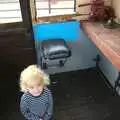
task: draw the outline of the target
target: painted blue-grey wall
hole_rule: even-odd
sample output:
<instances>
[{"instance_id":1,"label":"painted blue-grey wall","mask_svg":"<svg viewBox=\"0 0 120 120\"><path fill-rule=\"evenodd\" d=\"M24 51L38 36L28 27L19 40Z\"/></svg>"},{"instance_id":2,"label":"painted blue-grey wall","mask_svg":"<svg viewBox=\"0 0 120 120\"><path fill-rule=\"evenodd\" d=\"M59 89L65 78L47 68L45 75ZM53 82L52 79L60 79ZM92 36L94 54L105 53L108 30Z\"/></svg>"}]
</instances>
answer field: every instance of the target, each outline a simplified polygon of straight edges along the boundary
<instances>
[{"instance_id":1,"label":"painted blue-grey wall","mask_svg":"<svg viewBox=\"0 0 120 120\"><path fill-rule=\"evenodd\" d=\"M33 24L34 37L35 41L41 41L49 39L53 39L60 38L65 40L66 41L73 41L73 42L78 40L80 37L80 22L75 20L71 21L57 22L48 23L45 23Z\"/></svg>"},{"instance_id":2,"label":"painted blue-grey wall","mask_svg":"<svg viewBox=\"0 0 120 120\"><path fill-rule=\"evenodd\" d=\"M99 66L103 74L105 75L109 82L112 86L113 88L115 84L115 80L116 80L118 76L118 72L108 59L100 52L99 53L100 57L100 61Z\"/></svg>"},{"instance_id":3,"label":"painted blue-grey wall","mask_svg":"<svg viewBox=\"0 0 120 120\"><path fill-rule=\"evenodd\" d=\"M68 41L67 43L71 49L72 53L72 56L69 58L68 59L64 67L61 67L61 68L57 66L48 67L47 71L46 69L45 71L50 74L58 73L62 72L71 71L85 69L93 67L95 67L95 62L92 60L96 57L97 53L97 50L95 46L93 44L84 33L83 31L80 31L80 39L77 41ZM39 49L37 49L38 63L39 65L40 63L40 56L39 51L40 53ZM36 42L37 45L35 46L39 46L40 42ZM58 61L54 61L55 64ZM50 64L52 64L51 62Z\"/></svg>"},{"instance_id":4,"label":"painted blue-grey wall","mask_svg":"<svg viewBox=\"0 0 120 120\"><path fill-rule=\"evenodd\" d=\"M98 50L94 44L87 36L83 31L82 29L78 29L78 28L79 26L76 27L77 29L75 29L76 23L72 22L71 26L72 24L73 26L71 28L73 27L74 29L70 29L70 22L68 23L64 23L62 23L62 27L61 28L61 24L57 23L57 27L59 28L62 33L63 38L70 37L71 39L70 41L70 39L66 41L69 46L70 47L72 52L72 56L69 58L68 59L64 67L60 67L62 68L56 66L48 67L48 69L44 71L51 74L56 73L70 71L85 69L95 67L95 62L93 60L96 56L98 53L100 56L100 61L99 66L101 70L108 80L113 87L114 87L116 78L118 77L118 72L106 57ZM36 45L36 50L37 54L38 64L40 64L40 52L39 50L40 40L37 38L38 40L35 41ZM39 26L37 26L37 30L35 28L36 28L36 26L35 26L34 30L36 30L36 33L39 34L40 30L38 33L37 31ZM81 35L80 36L80 39L75 40L75 37ZM59 35L57 36L61 36L61 33L60 35L58 29L57 32L55 32ZM57 62L59 61L54 61L52 62L49 63L52 64ZM75 35L72 35L72 30L74 30L73 33ZM51 29L51 25L50 24L49 29ZM69 34L69 28L71 34ZM54 34L52 34L52 37L54 37ZM47 38L49 35L51 36L50 34L46 34L48 35ZM68 34L72 36L71 37L69 36L68 35ZM41 37L46 37L47 36L43 36ZM55 24L54 22L54 26L56 26ZM37 37L40 37L39 35ZM43 25L42 27L44 27ZM76 33L77 31L77 35ZM79 35L78 34L79 31ZM67 37L66 35L67 33ZM52 29L53 31L53 28ZM56 35L55 36L56 38Z\"/></svg>"},{"instance_id":5,"label":"painted blue-grey wall","mask_svg":"<svg viewBox=\"0 0 120 120\"><path fill-rule=\"evenodd\" d=\"M33 26L34 33L36 46L37 58L38 64L40 64L40 51L39 47L42 40L52 38L56 38L56 37L65 39L70 48L71 48L72 56L69 58L68 59L64 67L61 67L53 65L54 64L55 64L59 61L51 61L49 62L49 66L47 70L45 70L46 72L51 74L56 73L70 71L78 70L83 69L92 68L90 67L95 67L95 62L92 60L96 57L97 53L96 47L93 44L84 33L80 27L80 23L77 21L71 21L67 22L62 22L42 24L37 24ZM53 66L50 66L51 65Z\"/></svg>"},{"instance_id":6,"label":"painted blue-grey wall","mask_svg":"<svg viewBox=\"0 0 120 120\"><path fill-rule=\"evenodd\" d=\"M118 72L114 66L112 64L103 54L102 52L101 54L101 52L92 41L88 38L86 42L88 42L88 41L92 44L91 47L93 47L95 51L91 53L95 54L94 53L96 54L94 55L99 54L100 56L100 58L99 67L101 71L107 79L112 86L113 88L115 84L115 82L118 76ZM86 34L85 34L86 36L88 35Z\"/></svg>"},{"instance_id":7,"label":"painted blue-grey wall","mask_svg":"<svg viewBox=\"0 0 120 120\"><path fill-rule=\"evenodd\" d=\"M113 88L115 84L115 82L118 76L118 72L114 66L112 64L103 54L96 46L90 39L87 40L90 40L93 45L93 47L97 48L93 50L96 50L95 54L96 53L100 55L100 58L99 67L101 71L107 79L112 86Z\"/></svg>"}]
</instances>

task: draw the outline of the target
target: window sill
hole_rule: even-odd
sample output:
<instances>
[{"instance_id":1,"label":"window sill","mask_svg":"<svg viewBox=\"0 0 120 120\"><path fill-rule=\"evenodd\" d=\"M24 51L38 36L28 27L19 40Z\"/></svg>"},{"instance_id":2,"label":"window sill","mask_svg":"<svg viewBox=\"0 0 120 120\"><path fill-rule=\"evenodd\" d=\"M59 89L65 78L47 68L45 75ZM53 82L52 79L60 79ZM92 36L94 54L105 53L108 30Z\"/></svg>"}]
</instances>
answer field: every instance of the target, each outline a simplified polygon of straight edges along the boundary
<instances>
[{"instance_id":1,"label":"window sill","mask_svg":"<svg viewBox=\"0 0 120 120\"><path fill-rule=\"evenodd\" d=\"M35 19L32 20L33 24L40 23L51 22L55 22L60 21L58 22L67 21L74 20L73 16L74 17L78 16L89 15L87 14L81 14L76 12L76 13L69 14L61 15L53 15L41 17L38 17L35 21Z\"/></svg>"}]
</instances>

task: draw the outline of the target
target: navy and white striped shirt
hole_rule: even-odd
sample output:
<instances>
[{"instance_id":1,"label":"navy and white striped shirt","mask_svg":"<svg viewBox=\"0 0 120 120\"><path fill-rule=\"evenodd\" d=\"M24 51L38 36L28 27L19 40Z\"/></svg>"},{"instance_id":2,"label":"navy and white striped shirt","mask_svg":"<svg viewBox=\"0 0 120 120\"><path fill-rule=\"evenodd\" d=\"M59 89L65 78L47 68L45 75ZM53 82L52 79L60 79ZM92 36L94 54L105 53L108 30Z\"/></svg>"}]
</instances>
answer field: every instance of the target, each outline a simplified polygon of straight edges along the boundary
<instances>
[{"instance_id":1,"label":"navy and white striped shirt","mask_svg":"<svg viewBox=\"0 0 120 120\"><path fill-rule=\"evenodd\" d=\"M44 88L43 92L38 96L37 97L33 96L29 93L24 93L21 98L20 107L21 112L26 119L29 120L40 120L40 118L44 120L50 120L52 116L53 112L53 102L52 95L49 89L48 88Z\"/></svg>"}]
</instances>

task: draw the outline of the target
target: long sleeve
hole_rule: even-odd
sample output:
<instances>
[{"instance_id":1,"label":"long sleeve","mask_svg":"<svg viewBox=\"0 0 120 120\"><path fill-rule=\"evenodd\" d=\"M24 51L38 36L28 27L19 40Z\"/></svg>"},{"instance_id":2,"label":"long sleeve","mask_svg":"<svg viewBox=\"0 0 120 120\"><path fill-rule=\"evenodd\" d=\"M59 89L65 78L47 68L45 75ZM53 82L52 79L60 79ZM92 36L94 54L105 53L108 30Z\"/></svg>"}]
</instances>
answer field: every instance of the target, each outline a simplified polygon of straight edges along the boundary
<instances>
[{"instance_id":1,"label":"long sleeve","mask_svg":"<svg viewBox=\"0 0 120 120\"><path fill-rule=\"evenodd\" d=\"M22 113L24 117L28 120L40 120L40 117L30 112L29 107L28 109L28 104L24 96L21 98L20 107L21 113Z\"/></svg>"},{"instance_id":2,"label":"long sleeve","mask_svg":"<svg viewBox=\"0 0 120 120\"><path fill-rule=\"evenodd\" d=\"M49 92L49 98L48 96L49 99L48 108L43 119L44 120L50 120L53 114L53 100L51 92L49 90L48 94Z\"/></svg>"}]
</instances>

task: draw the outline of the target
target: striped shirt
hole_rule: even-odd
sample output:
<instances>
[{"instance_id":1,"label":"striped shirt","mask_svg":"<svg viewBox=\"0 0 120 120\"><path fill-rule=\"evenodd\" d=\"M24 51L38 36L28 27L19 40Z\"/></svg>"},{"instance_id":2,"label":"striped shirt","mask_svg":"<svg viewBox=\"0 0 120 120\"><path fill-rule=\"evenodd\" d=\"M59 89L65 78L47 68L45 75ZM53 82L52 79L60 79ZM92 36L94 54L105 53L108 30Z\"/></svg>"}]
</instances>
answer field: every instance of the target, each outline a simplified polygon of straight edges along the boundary
<instances>
[{"instance_id":1,"label":"striped shirt","mask_svg":"<svg viewBox=\"0 0 120 120\"><path fill-rule=\"evenodd\" d=\"M29 120L40 120L40 118L44 120L50 120L52 116L53 112L53 102L52 95L49 89L48 88L44 88L43 92L38 96L37 97L33 96L29 93L24 93L21 98L20 107L21 112L26 119Z\"/></svg>"}]
</instances>

